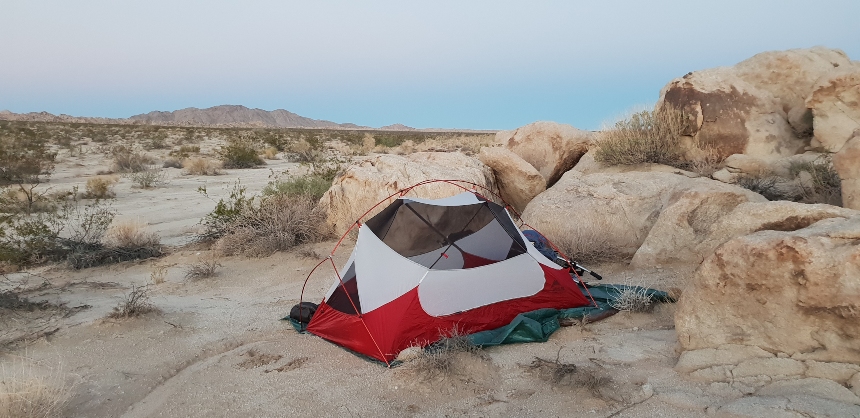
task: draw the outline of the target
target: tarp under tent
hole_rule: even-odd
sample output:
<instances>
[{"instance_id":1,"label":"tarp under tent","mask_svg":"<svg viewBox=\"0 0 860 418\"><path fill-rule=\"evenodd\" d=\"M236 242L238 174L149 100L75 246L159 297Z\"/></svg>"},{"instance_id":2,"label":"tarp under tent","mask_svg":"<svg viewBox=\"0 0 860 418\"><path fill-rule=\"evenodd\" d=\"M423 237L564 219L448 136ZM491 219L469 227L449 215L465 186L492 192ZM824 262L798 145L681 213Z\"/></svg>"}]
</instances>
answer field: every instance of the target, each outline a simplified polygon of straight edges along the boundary
<instances>
[{"instance_id":1,"label":"tarp under tent","mask_svg":"<svg viewBox=\"0 0 860 418\"><path fill-rule=\"evenodd\" d=\"M435 200L401 196L359 227L355 247L344 267L336 272L336 279L306 327L307 331L358 353L389 363L404 349L411 346L427 346L453 330L463 334L473 334L510 327L521 314L537 311L544 313L591 305L599 309L595 302L585 296L570 271L547 258L530 243L516 225L505 207L487 199L477 192L467 191L454 196Z\"/></svg>"}]
</instances>

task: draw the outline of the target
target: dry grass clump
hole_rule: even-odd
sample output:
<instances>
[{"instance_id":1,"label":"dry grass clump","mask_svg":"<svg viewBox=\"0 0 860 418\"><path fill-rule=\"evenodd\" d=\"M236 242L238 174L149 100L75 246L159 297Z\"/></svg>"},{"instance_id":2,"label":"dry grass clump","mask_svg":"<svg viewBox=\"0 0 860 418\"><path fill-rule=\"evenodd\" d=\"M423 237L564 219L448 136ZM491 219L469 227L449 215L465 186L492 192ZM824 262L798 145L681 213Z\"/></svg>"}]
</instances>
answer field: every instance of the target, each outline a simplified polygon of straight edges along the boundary
<instances>
[{"instance_id":1,"label":"dry grass clump","mask_svg":"<svg viewBox=\"0 0 860 418\"><path fill-rule=\"evenodd\" d=\"M282 195L272 195L260 199L258 204L246 205L226 227L226 233L218 240L216 247L221 253L227 255L240 254L257 257L267 256L277 251L286 250L301 244L318 242L328 235L322 227L325 214L317 208L316 202L312 197L305 195L292 196Z\"/></svg>"},{"instance_id":2,"label":"dry grass clump","mask_svg":"<svg viewBox=\"0 0 860 418\"><path fill-rule=\"evenodd\" d=\"M170 157L163 162L162 167L163 168L183 168L182 162L177 158L173 157Z\"/></svg>"},{"instance_id":3,"label":"dry grass clump","mask_svg":"<svg viewBox=\"0 0 860 418\"><path fill-rule=\"evenodd\" d=\"M185 277L187 279L201 279L215 276L218 268L223 266L214 258L210 259L204 260L192 264L187 267Z\"/></svg>"},{"instance_id":4,"label":"dry grass clump","mask_svg":"<svg viewBox=\"0 0 860 418\"><path fill-rule=\"evenodd\" d=\"M146 170L154 163L152 158L140 152L135 152L124 146L116 146L111 151L113 158L113 166L112 170L115 172L128 173L134 173Z\"/></svg>"},{"instance_id":5,"label":"dry grass clump","mask_svg":"<svg viewBox=\"0 0 860 418\"><path fill-rule=\"evenodd\" d=\"M114 224L106 231L104 240L106 244L113 247L124 248L160 247L160 237L155 233L146 231L146 225L137 221L127 221Z\"/></svg>"},{"instance_id":6,"label":"dry grass clump","mask_svg":"<svg viewBox=\"0 0 860 418\"><path fill-rule=\"evenodd\" d=\"M151 272L150 277L153 284L157 285L161 284L165 282L168 269L168 267L163 265L156 265Z\"/></svg>"},{"instance_id":7,"label":"dry grass clump","mask_svg":"<svg viewBox=\"0 0 860 418\"><path fill-rule=\"evenodd\" d=\"M653 299L648 294L648 289L642 286L627 283L619 293L609 304L612 308L619 311L636 312L648 312L652 310L654 306Z\"/></svg>"},{"instance_id":8,"label":"dry grass clump","mask_svg":"<svg viewBox=\"0 0 860 418\"><path fill-rule=\"evenodd\" d=\"M426 348L409 363L411 369L425 381L448 377L459 374L457 363L459 357L465 355L485 359L480 347L471 342L468 336L455 327L448 334L442 333L441 339Z\"/></svg>"},{"instance_id":9,"label":"dry grass clump","mask_svg":"<svg viewBox=\"0 0 860 418\"><path fill-rule=\"evenodd\" d=\"M524 367L536 374L539 377L555 386L569 386L586 390L596 397L601 398L605 398L602 390L608 387L613 382L602 366L592 360L593 366L589 366L579 367L572 363L568 363L560 361L560 353L563 347L560 347L555 360L550 360L534 357L533 362Z\"/></svg>"},{"instance_id":10,"label":"dry grass clump","mask_svg":"<svg viewBox=\"0 0 860 418\"><path fill-rule=\"evenodd\" d=\"M792 162L788 168L788 177L782 177L770 172L754 174L744 174L736 179L736 184L759 194L772 201L782 200L813 204L814 203L824 203L838 206L842 205L841 186L841 181L832 164L830 157L822 157L812 161L800 161Z\"/></svg>"},{"instance_id":11,"label":"dry grass clump","mask_svg":"<svg viewBox=\"0 0 860 418\"><path fill-rule=\"evenodd\" d=\"M205 158L190 158L183 161L182 166L186 175L205 175L212 176L222 174L219 163Z\"/></svg>"},{"instance_id":12,"label":"dry grass clump","mask_svg":"<svg viewBox=\"0 0 860 418\"><path fill-rule=\"evenodd\" d=\"M160 311L151 302L149 290L146 286L137 286L132 285L132 289L130 293L126 295L122 301L115 307L108 317L114 319L123 319L141 316L150 313Z\"/></svg>"},{"instance_id":13,"label":"dry grass clump","mask_svg":"<svg viewBox=\"0 0 860 418\"><path fill-rule=\"evenodd\" d=\"M263 150L263 155L262 153L263 158L267 159L268 160L275 160L279 159L277 155L278 155L278 149L274 147L267 147L267 148Z\"/></svg>"},{"instance_id":14,"label":"dry grass clump","mask_svg":"<svg viewBox=\"0 0 860 418\"><path fill-rule=\"evenodd\" d=\"M12 418L23 417L56 417L63 416L63 410L71 395L71 386L66 384L64 377L59 368L52 370L46 375L40 375L35 372L32 363L28 361L19 361L0 367L0 417L8 417Z\"/></svg>"},{"instance_id":15,"label":"dry grass clump","mask_svg":"<svg viewBox=\"0 0 860 418\"><path fill-rule=\"evenodd\" d=\"M575 221L559 220L549 225L542 226L541 230L545 232L559 248L562 252L577 262L589 264L596 264L620 260L627 256L614 238L615 234L628 232L619 230L618 226L612 225L604 219L582 219Z\"/></svg>"},{"instance_id":16,"label":"dry grass clump","mask_svg":"<svg viewBox=\"0 0 860 418\"><path fill-rule=\"evenodd\" d=\"M161 168L153 166L150 166L145 169L134 172L127 173L126 176L133 182L136 187L147 189L165 186L170 183L170 179L168 173Z\"/></svg>"},{"instance_id":17,"label":"dry grass clump","mask_svg":"<svg viewBox=\"0 0 860 418\"><path fill-rule=\"evenodd\" d=\"M112 187L120 180L115 176L99 176L88 179L85 188L84 198L95 199L103 199L116 197Z\"/></svg>"},{"instance_id":18,"label":"dry grass clump","mask_svg":"<svg viewBox=\"0 0 860 418\"><path fill-rule=\"evenodd\" d=\"M628 118L615 123L613 127L604 130L599 134L598 143L599 147L595 155L595 160L608 165L632 165L644 163L654 163L675 166L685 165L685 152L682 146L682 137L688 126L688 117L683 111L669 107L665 107L658 110L651 111L645 110L633 114Z\"/></svg>"}]
</instances>

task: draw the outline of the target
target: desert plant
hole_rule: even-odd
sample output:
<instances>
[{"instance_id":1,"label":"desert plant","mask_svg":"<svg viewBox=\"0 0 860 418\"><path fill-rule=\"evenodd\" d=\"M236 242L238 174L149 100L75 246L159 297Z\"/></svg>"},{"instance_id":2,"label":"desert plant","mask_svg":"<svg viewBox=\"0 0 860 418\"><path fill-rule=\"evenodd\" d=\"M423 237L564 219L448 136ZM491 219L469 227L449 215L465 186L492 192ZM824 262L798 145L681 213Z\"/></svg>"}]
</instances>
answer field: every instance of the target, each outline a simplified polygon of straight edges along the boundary
<instances>
[{"instance_id":1,"label":"desert plant","mask_svg":"<svg viewBox=\"0 0 860 418\"><path fill-rule=\"evenodd\" d=\"M142 153L136 152L122 145L113 147L110 151L113 157L113 171L124 173L133 173L143 171L148 169L150 164L154 162L152 158Z\"/></svg>"},{"instance_id":2,"label":"desert plant","mask_svg":"<svg viewBox=\"0 0 860 418\"><path fill-rule=\"evenodd\" d=\"M229 140L227 144L222 147L218 152L224 168L251 168L265 164L264 160L259 157L258 152L258 144L254 141L248 139L234 138Z\"/></svg>"},{"instance_id":3,"label":"desert plant","mask_svg":"<svg viewBox=\"0 0 860 418\"><path fill-rule=\"evenodd\" d=\"M132 289L114 309L107 317L117 319L123 319L135 317L158 311L158 309L152 304L149 290L147 286L136 286L132 285Z\"/></svg>"},{"instance_id":4,"label":"desert plant","mask_svg":"<svg viewBox=\"0 0 860 418\"><path fill-rule=\"evenodd\" d=\"M537 372L543 378L554 384L560 384L564 380L577 371L576 365L572 363L560 362L560 354L563 347L560 347L557 353L556 359L553 361L546 360L535 356L529 367L532 370Z\"/></svg>"},{"instance_id":5,"label":"desert plant","mask_svg":"<svg viewBox=\"0 0 860 418\"><path fill-rule=\"evenodd\" d=\"M183 164L182 163L178 158L172 157L165 160L162 165L162 168L183 168Z\"/></svg>"},{"instance_id":6,"label":"desert plant","mask_svg":"<svg viewBox=\"0 0 860 418\"><path fill-rule=\"evenodd\" d=\"M118 182L118 178L114 176L97 176L87 180L84 196L85 198L94 199L100 199L111 198L115 196L113 189L114 184Z\"/></svg>"},{"instance_id":7,"label":"desert plant","mask_svg":"<svg viewBox=\"0 0 860 418\"><path fill-rule=\"evenodd\" d=\"M638 285L630 284L625 284L620 290L616 296L610 301L609 305L614 309L619 311L638 312L647 312L653 309L653 299L649 294L647 288Z\"/></svg>"},{"instance_id":8,"label":"desert plant","mask_svg":"<svg viewBox=\"0 0 860 418\"><path fill-rule=\"evenodd\" d=\"M631 165L643 163L655 163L676 166L685 166L684 151L681 146L682 135L688 128L688 117L681 111L668 106L660 109L651 111L643 111L632 114L629 118L619 121L612 127L601 132L598 141L598 149L595 155L595 160L608 165Z\"/></svg>"},{"instance_id":9,"label":"desert plant","mask_svg":"<svg viewBox=\"0 0 860 418\"><path fill-rule=\"evenodd\" d=\"M154 166L149 166L146 168L139 171L127 173L126 177L130 179L135 186L145 189L166 186L170 181L168 173L161 168Z\"/></svg>"},{"instance_id":10,"label":"desert plant","mask_svg":"<svg viewBox=\"0 0 860 418\"><path fill-rule=\"evenodd\" d=\"M278 149L274 147L269 147L264 150L263 151L263 156L265 159L272 160L277 160Z\"/></svg>"},{"instance_id":11,"label":"desert plant","mask_svg":"<svg viewBox=\"0 0 860 418\"><path fill-rule=\"evenodd\" d=\"M455 326L450 332L441 332L440 339L426 348L414 359L410 361L410 368L416 372L423 380L432 380L438 377L448 377L460 373L456 364L458 356L467 355L481 358L485 358L479 346L475 345L468 336Z\"/></svg>"},{"instance_id":12,"label":"desert plant","mask_svg":"<svg viewBox=\"0 0 860 418\"><path fill-rule=\"evenodd\" d=\"M200 146L192 146L182 145L177 149L173 150L168 154L171 156L176 157L180 159L188 158L191 154L200 153Z\"/></svg>"},{"instance_id":13,"label":"desert plant","mask_svg":"<svg viewBox=\"0 0 860 418\"><path fill-rule=\"evenodd\" d=\"M262 191L262 196L308 196L312 199L318 201L327 190L331 187L332 181L321 176L310 174L299 176L282 179L278 179L267 184Z\"/></svg>"},{"instance_id":14,"label":"desert plant","mask_svg":"<svg viewBox=\"0 0 860 418\"><path fill-rule=\"evenodd\" d=\"M302 163L313 163L321 160L325 158L325 152L317 147L315 147L305 140L301 140L288 146L286 152L287 156L290 161Z\"/></svg>"},{"instance_id":15,"label":"desert plant","mask_svg":"<svg viewBox=\"0 0 860 418\"><path fill-rule=\"evenodd\" d=\"M111 225L107 230L104 237L104 241L108 246L120 248L160 247L160 239L157 234L146 230L146 225L137 221L125 221Z\"/></svg>"},{"instance_id":16,"label":"desert plant","mask_svg":"<svg viewBox=\"0 0 860 418\"><path fill-rule=\"evenodd\" d=\"M156 265L151 272L150 277L151 282L156 285L161 284L165 282L168 269L168 267L163 265Z\"/></svg>"},{"instance_id":17,"label":"desert plant","mask_svg":"<svg viewBox=\"0 0 860 418\"><path fill-rule=\"evenodd\" d=\"M185 276L186 279L199 279L212 277L216 275L218 267L219 268L223 266L214 258L210 259L205 259L187 266Z\"/></svg>"},{"instance_id":18,"label":"desert plant","mask_svg":"<svg viewBox=\"0 0 860 418\"><path fill-rule=\"evenodd\" d=\"M207 175L212 176L222 174L218 163L204 158L190 158L183 161L182 166L186 175Z\"/></svg>"},{"instance_id":19,"label":"desert plant","mask_svg":"<svg viewBox=\"0 0 860 418\"><path fill-rule=\"evenodd\" d=\"M56 157L56 153L50 150L46 139L28 127L19 127L3 124L0 128L0 188L10 186L17 188L25 196L28 214L36 201L45 193L39 193L37 187L47 179L53 171Z\"/></svg>"},{"instance_id":20,"label":"desert plant","mask_svg":"<svg viewBox=\"0 0 860 418\"><path fill-rule=\"evenodd\" d=\"M233 186L227 198L218 200L214 209L200 220L200 224L204 227L202 232L197 237L199 241L211 241L219 238L227 233L227 228L238 218L240 213L247 207L253 205L255 198L246 196L246 189L238 180ZM205 186L200 186L197 191L212 200Z\"/></svg>"},{"instance_id":21,"label":"desert plant","mask_svg":"<svg viewBox=\"0 0 860 418\"><path fill-rule=\"evenodd\" d=\"M738 177L736 181L737 185L759 194L771 201L778 200L793 200L793 194L787 184L788 180L771 174L757 175L746 174Z\"/></svg>"},{"instance_id":22,"label":"desert plant","mask_svg":"<svg viewBox=\"0 0 860 418\"><path fill-rule=\"evenodd\" d=\"M842 204L841 199L841 180L833 165L830 155L824 157L820 157L812 161L800 162L794 162L789 165L789 173L797 180L799 187L799 201L806 203L827 203L839 206Z\"/></svg>"},{"instance_id":23,"label":"desert plant","mask_svg":"<svg viewBox=\"0 0 860 418\"><path fill-rule=\"evenodd\" d=\"M563 219L554 220L541 228L559 249L566 255L579 263L596 264L623 259L626 255L622 250L616 238L617 234L625 234L626 230L601 218L594 219L581 219L574 221Z\"/></svg>"},{"instance_id":24,"label":"desert plant","mask_svg":"<svg viewBox=\"0 0 860 418\"><path fill-rule=\"evenodd\" d=\"M328 235L323 228L324 213L316 207L316 201L306 195L294 196L275 195L259 199L258 203L245 206L235 219L226 226L226 233L218 240L217 249L224 254L242 254L250 256L267 256L277 251L286 250L298 245L320 241Z\"/></svg>"},{"instance_id":25,"label":"desert plant","mask_svg":"<svg viewBox=\"0 0 860 418\"><path fill-rule=\"evenodd\" d=\"M0 367L0 416L13 418L22 417L58 417L63 415L63 410L71 395L71 386L67 384L61 367L54 368L46 374L39 374L34 371L35 368L31 361L12 361Z\"/></svg>"}]
</instances>

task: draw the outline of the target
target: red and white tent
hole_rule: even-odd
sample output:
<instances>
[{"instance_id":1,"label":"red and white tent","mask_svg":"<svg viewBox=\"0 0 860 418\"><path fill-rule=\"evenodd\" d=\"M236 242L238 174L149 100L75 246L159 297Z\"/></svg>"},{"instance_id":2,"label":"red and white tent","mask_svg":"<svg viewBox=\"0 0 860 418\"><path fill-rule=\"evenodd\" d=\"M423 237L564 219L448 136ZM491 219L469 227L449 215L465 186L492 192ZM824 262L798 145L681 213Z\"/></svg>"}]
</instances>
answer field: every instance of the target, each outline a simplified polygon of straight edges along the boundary
<instances>
[{"instance_id":1,"label":"red and white tent","mask_svg":"<svg viewBox=\"0 0 860 418\"><path fill-rule=\"evenodd\" d=\"M309 332L354 351L388 363L407 347L429 345L454 328L467 334L501 327L511 322L518 314L544 308L564 309L588 305L588 301L568 272L537 251L516 226L506 208L468 191L451 197L434 200L402 197L360 226L354 250L307 326Z\"/></svg>"}]
</instances>

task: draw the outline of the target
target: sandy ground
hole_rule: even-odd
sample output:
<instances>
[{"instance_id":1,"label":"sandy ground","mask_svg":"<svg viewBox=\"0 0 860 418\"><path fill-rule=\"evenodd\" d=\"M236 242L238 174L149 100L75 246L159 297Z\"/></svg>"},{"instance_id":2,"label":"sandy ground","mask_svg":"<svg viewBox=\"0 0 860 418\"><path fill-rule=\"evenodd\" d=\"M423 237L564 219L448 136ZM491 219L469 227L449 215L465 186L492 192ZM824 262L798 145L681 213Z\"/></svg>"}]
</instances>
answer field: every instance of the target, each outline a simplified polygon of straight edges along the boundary
<instances>
[{"instance_id":1,"label":"sandy ground","mask_svg":"<svg viewBox=\"0 0 860 418\"><path fill-rule=\"evenodd\" d=\"M14 325L3 332L31 331L30 338L9 347L0 361L31 360L38 373L59 372L72 391L64 415L93 417L330 416L372 417L385 416L503 416L686 417L703 415L710 408L743 396L724 385L689 382L672 369L679 355L672 317L674 305L659 305L652 313L622 313L597 323L561 328L548 342L485 348L480 356L462 355L452 375L433 378L423 374L409 363L391 369L356 356L313 335L297 334L288 323L280 320L297 301L307 273L318 262L295 251L258 259L226 257L216 277L196 280L184 279L187 265L210 256L207 249L186 246L200 217L212 209L215 203L195 191L202 184L217 198L238 178L254 193L268 181L269 169L235 170L216 177L184 176L174 168L169 186L150 190L132 189L127 179L119 182L113 205L121 219L133 218L149 224L174 250L165 258L73 271L57 265L32 270L33 275L13 275L5 286L24 284L34 289L25 295L32 300L66 305L66 309L37 311L5 322ZM166 282L151 286L152 303L161 311L125 321L105 318L134 286L148 285L155 266L167 267ZM581 372L591 371L612 379L594 390L571 380L553 383L528 366L536 357L576 364ZM605 282L625 282L630 279L665 290L681 286L691 272L670 270L630 271L623 265L604 266ZM65 159L51 182L57 188L82 183L107 163L87 157ZM306 292L310 300L319 301L333 278L331 270L312 277ZM345 262L351 248L349 242L336 253L337 264ZM326 255L335 243L323 242L309 248ZM281 170L294 166L282 161L270 161L269 168Z\"/></svg>"}]
</instances>

